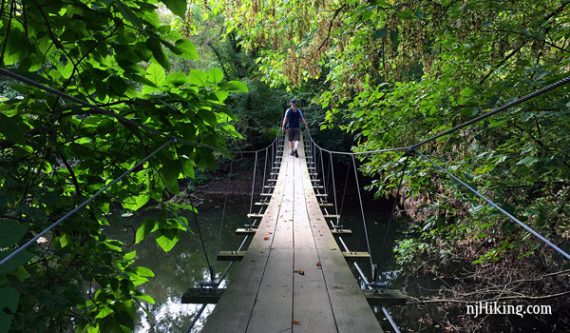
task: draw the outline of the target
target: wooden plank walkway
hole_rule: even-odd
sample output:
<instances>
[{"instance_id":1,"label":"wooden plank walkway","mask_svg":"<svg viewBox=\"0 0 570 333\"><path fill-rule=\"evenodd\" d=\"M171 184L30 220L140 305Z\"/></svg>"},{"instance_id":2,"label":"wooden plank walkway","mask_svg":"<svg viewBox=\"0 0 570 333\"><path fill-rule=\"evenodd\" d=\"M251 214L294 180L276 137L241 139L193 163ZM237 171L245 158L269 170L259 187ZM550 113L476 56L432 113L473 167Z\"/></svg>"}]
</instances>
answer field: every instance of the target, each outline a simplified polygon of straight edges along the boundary
<instances>
[{"instance_id":1,"label":"wooden plank walkway","mask_svg":"<svg viewBox=\"0 0 570 333\"><path fill-rule=\"evenodd\" d=\"M223 293L211 315L207 319L203 332L224 332L280 333L287 332L383 332L378 322L336 242L322 213L313 188L302 145L299 149L299 158L290 156L287 141L273 194L247 252L241 261L237 263L228 287Z\"/></svg>"}]
</instances>

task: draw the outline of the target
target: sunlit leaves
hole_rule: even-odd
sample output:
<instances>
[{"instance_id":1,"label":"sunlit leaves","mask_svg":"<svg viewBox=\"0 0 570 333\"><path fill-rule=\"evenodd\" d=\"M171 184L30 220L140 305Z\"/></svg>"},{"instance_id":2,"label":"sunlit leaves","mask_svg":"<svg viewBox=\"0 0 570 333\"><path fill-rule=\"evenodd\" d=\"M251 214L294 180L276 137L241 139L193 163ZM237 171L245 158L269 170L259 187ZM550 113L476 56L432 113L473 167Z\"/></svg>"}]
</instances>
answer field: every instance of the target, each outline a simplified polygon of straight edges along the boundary
<instances>
[{"instance_id":1,"label":"sunlit leaves","mask_svg":"<svg viewBox=\"0 0 570 333\"><path fill-rule=\"evenodd\" d=\"M196 168L212 167L215 153L225 150L226 140L239 136L233 125L233 115L222 103L231 93L245 90L225 86L223 71L213 68L202 71L188 70L198 58L197 48L157 14L157 1L104 1L95 6L88 1L42 3L38 6L19 1L6 3L0 25L3 66L95 106L89 106L47 93L37 88L3 79L0 94L0 148L2 156L0 171L0 214L8 218L0 220L0 245L3 257L30 235L35 234L111 182L172 137L178 137L177 149L166 149L139 167L51 233L39 244L0 268L0 288L9 281L19 288L24 305L18 313L16 330L27 331L33 323L35 330L53 331L57 330L112 331L132 329L135 312L134 298L152 303L152 298L137 291L137 287L153 276L147 271L135 268L136 252L124 253L126 244L107 237L100 227L116 224L124 214L139 210L153 202L164 209L158 216L142 220L135 233L135 242L142 242L150 233L163 250L170 251L182 236L189 233L187 222L178 210L163 204L180 191L178 183L182 177L194 177ZM52 283L51 276L61 276L56 287L44 294L33 292L37 284ZM175 14L184 17L186 1L165 1L166 6ZM71 325L63 310L77 308L79 320ZM24 265L41 257L47 257L48 265ZM85 285L94 285L89 300L81 296ZM184 71L169 72L170 65L183 63ZM199 142L208 142L208 148L199 147ZM32 275L36 285L26 284ZM36 303L39 310L28 308Z\"/></svg>"}]
</instances>

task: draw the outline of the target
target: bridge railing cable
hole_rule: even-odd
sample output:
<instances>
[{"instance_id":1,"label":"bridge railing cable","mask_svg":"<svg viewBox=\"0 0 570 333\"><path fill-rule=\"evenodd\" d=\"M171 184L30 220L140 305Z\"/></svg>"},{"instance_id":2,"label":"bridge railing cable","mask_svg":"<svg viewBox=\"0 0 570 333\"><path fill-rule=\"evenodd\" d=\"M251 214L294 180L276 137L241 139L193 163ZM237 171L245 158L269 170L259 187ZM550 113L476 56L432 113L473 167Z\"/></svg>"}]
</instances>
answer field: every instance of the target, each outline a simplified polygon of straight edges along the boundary
<instances>
[{"instance_id":1,"label":"bridge railing cable","mask_svg":"<svg viewBox=\"0 0 570 333\"><path fill-rule=\"evenodd\" d=\"M163 144L132 167L97 191L97 192L60 218L41 231L32 238L5 257L0 262L0 267L11 260L23 251L32 245L35 244L38 239L46 234L54 228L68 219L85 207L109 188L117 183L126 176L137 170L147 161L151 158L170 145L175 142L175 139L171 139Z\"/></svg>"},{"instance_id":2,"label":"bridge railing cable","mask_svg":"<svg viewBox=\"0 0 570 333\"><path fill-rule=\"evenodd\" d=\"M570 76L569 76L546 86L521 97L516 98L509 102L486 113L472 119L464 122L448 130L444 131L409 147L413 150L428 143L436 140L441 137L448 135L468 126L490 117L506 110L510 109L510 108L554 90L566 84L570 83Z\"/></svg>"},{"instance_id":3,"label":"bridge railing cable","mask_svg":"<svg viewBox=\"0 0 570 333\"><path fill-rule=\"evenodd\" d=\"M420 156L432 164L435 168L444 173L460 184L478 197L497 210L512 221L516 223L528 232L547 245L568 260L570 260L570 254L559 247L551 241L526 224L493 201L459 178L452 173L450 171L439 164L432 158L425 155L420 152L417 152Z\"/></svg>"},{"instance_id":4,"label":"bridge railing cable","mask_svg":"<svg viewBox=\"0 0 570 333\"><path fill-rule=\"evenodd\" d=\"M369 259L371 272L374 272L374 263L370 243L367 225L361 193L359 183L358 171L356 166L356 162L353 154L351 157L352 163L354 170L356 187L358 195L360 209L361 211L363 228L368 254L369 252Z\"/></svg>"}]
</instances>

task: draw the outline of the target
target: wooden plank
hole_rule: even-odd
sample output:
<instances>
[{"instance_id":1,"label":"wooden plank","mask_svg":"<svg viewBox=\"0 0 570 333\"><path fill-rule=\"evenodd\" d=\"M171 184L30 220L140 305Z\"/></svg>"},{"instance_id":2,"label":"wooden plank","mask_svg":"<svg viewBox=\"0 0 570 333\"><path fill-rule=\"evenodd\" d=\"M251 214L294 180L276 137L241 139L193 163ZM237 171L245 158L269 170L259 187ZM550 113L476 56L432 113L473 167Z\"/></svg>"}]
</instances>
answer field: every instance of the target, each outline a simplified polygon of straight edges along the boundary
<instances>
[{"instance_id":1,"label":"wooden plank","mask_svg":"<svg viewBox=\"0 0 570 333\"><path fill-rule=\"evenodd\" d=\"M297 324L293 324L293 332L336 332L334 317L328 295L327 288L322 271L317 265L320 260L317 251L306 207L304 184L303 178L307 177L306 168L302 159L297 166L295 179L294 242L295 252L294 261L297 272L294 276L294 302L293 319ZM301 145L299 152L303 156L303 149Z\"/></svg>"},{"instance_id":2,"label":"wooden plank","mask_svg":"<svg viewBox=\"0 0 570 333\"><path fill-rule=\"evenodd\" d=\"M299 150L299 158L283 158L274 193L244 258L237 265L229 285L207 321L203 332L344 332L383 332L378 323L332 235L320 207L311 182L302 145ZM288 153L288 144L283 149Z\"/></svg>"},{"instance_id":3,"label":"wooden plank","mask_svg":"<svg viewBox=\"0 0 570 333\"><path fill-rule=\"evenodd\" d=\"M398 290L384 289L377 293L371 290L367 290L363 291L367 301L371 305L380 305L378 306L387 305L401 305L406 304L409 299L409 297L403 294Z\"/></svg>"},{"instance_id":4,"label":"wooden plank","mask_svg":"<svg viewBox=\"0 0 570 333\"><path fill-rule=\"evenodd\" d=\"M321 207L334 207L334 204L332 203L320 202L319 205Z\"/></svg>"},{"instance_id":5,"label":"wooden plank","mask_svg":"<svg viewBox=\"0 0 570 333\"><path fill-rule=\"evenodd\" d=\"M253 213L251 214L247 214L247 217L250 218L263 218L264 214L261 214Z\"/></svg>"},{"instance_id":6,"label":"wooden plank","mask_svg":"<svg viewBox=\"0 0 570 333\"><path fill-rule=\"evenodd\" d=\"M370 256L368 252L358 251L353 251L347 252L343 251L342 253L345 259L350 260L365 260L369 259Z\"/></svg>"},{"instance_id":7,"label":"wooden plank","mask_svg":"<svg viewBox=\"0 0 570 333\"><path fill-rule=\"evenodd\" d=\"M181 303L186 304L214 304L218 302L221 296L225 290L224 288L219 288L215 290L209 290L207 291L201 288L190 288L182 295L181 299Z\"/></svg>"},{"instance_id":8,"label":"wooden plank","mask_svg":"<svg viewBox=\"0 0 570 333\"><path fill-rule=\"evenodd\" d=\"M231 333L241 333L246 332L247 328L265 270L268 261L271 243L271 236L267 237L269 233L274 232L281 205L283 190L283 182L278 182L269 205L258 226L258 232L254 235L246 255L243 260L235 265L228 288L208 318L202 331L206 333L216 333L220 332ZM285 180L285 170L278 175ZM282 163L288 163L285 159Z\"/></svg>"},{"instance_id":9,"label":"wooden plank","mask_svg":"<svg viewBox=\"0 0 570 333\"><path fill-rule=\"evenodd\" d=\"M270 193L260 193L260 196L262 196L270 197L274 194Z\"/></svg>"},{"instance_id":10,"label":"wooden plank","mask_svg":"<svg viewBox=\"0 0 570 333\"><path fill-rule=\"evenodd\" d=\"M220 251L217 256L217 260L225 261L242 260L245 255L246 255L247 251Z\"/></svg>"},{"instance_id":11,"label":"wooden plank","mask_svg":"<svg viewBox=\"0 0 570 333\"><path fill-rule=\"evenodd\" d=\"M336 243L332 234L328 232L329 227L323 215L310 181L305 181L305 190L306 204L320 260L320 266L327 285L328 294L333 310L337 332L382 332L381 327L359 287L354 276Z\"/></svg>"},{"instance_id":12,"label":"wooden plank","mask_svg":"<svg viewBox=\"0 0 570 333\"><path fill-rule=\"evenodd\" d=\"M235 234L238 235L252 235L256 233L257 229L255 228L238 228L235 230Z\"/></svg>"},{"instance_id":13,"label":"wooden plank","mask_svg":"<svg viewBox=\"0 0 570 333\"><path fill-rule=\"evenodd\" d=\"M352 235L352 230L350 229L332 229L331 232L334 235L343 236L347 236Z\"/></svg>"},{"instance_id":14,"label":"wooden plank","mask_svg":"<svg viewBox=\"0 0 570 333\"><path fill-rule=\"evenodd\" d=\"M328 197L328 194L324 193L318 193L314 195L317 197Z\"/></svg>"},{"instance_id":15,"label":"wooden plank","mask_svg":"<svg viewBox=\"0 0 570 333\"><path fill-rule=\"evenodd\" d=\"M254 205L257 206L268 206L269 204L269 202L255 202Z\"/></svg>"},{"instance_id":16,"label":"wooden plank","mask_svg":"<svg viewBox=\"0 0 570 333\"><path fill-rule=\"evenodd\" d=\"M268 260L247 330L248 333L254 333L277 332L291 329L292 325L293 279L293 227L294 193L295 181L287 181L284 186L282 201L272 241ZM287 178L291 180L295 179L295 168L296 160L291 160L284 167Z\"/></svg>"},{"instance_id":17,"label":"wooden plank","mask_svg":"<svg viewBox=\"0 0 570 333\"><path fill-rule=\"evenodd\" d=\"M247 329L247 333L285 332L291 330L292 322L293 274L293 254L291 249L285 249L280 248L271 250L268 261L259 290Z\"/></svg>"}]
</instances>

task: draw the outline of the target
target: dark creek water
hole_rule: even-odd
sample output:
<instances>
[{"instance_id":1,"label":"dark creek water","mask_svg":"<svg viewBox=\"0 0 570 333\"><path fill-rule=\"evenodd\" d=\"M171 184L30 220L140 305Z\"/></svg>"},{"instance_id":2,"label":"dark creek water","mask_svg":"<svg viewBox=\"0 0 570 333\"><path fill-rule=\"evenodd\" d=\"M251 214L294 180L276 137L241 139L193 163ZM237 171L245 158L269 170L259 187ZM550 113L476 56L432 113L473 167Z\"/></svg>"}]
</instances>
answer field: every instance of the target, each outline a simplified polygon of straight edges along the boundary
<instances>
[{"instance_id":1,"label":"dark creek water","mask_svg":"<svg viewBox=\"0 0 570 333\"><path fill-rule=\"evenodd\" d=\"M142 286L144 291L155 299L156 303L146 305L146 311L139 309L139 320L135 332L186 332L196 312L202 305L181 304L181 296L189 287L198 287L201 282L208 279L207 264L197 235L189 235L181 239L174 249L165 254L157 245L151 237L132 247L137 250L138 264L152 269L157 276ZM248 222L246 215L249 209L249 196L233 196L229 197L222 229L221 224L223 196L213 196L207 198L199 208L200 212L199 217L208 254L216 273L220 274L227 267L228 262L217 262L215 258L218 250L232 250L237 248L242 238L234 234L234 230ZM378 263L386 228L385 221L391 208L389 204L371 201L366 203L365 210L369 231L373 259ZM366 247L361 218L360 208L357 202L347 198L342 209L342 225L353 230L353 235L343 238L350 250L365 251ZM392 250L399 231L398 224L393 224L390 229L385 246L382 264L382 270L392 270L394 266ZM119 238L130 244L133 240L132 230L126 229L111 231L112 236ZM199 332L203 325L207 316L214 308L210 304L191 332ZM368 264L363 262L362 266L369 276ZM137 217L128 218L136 224ZM231 270L228 278L231 284Z\"/></svg>"}]
</instances>

